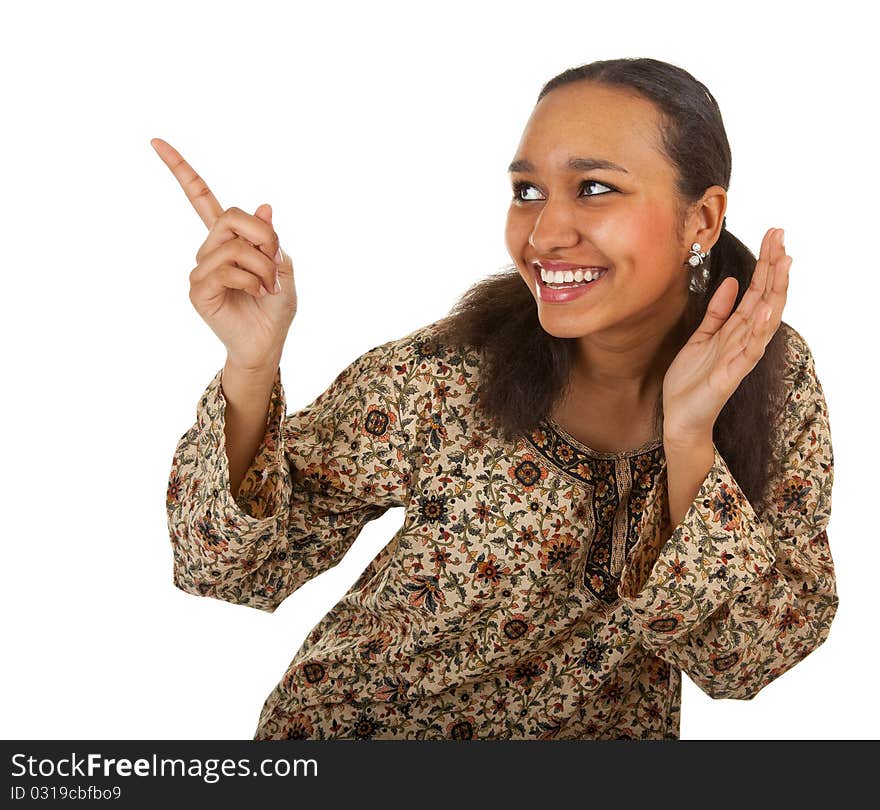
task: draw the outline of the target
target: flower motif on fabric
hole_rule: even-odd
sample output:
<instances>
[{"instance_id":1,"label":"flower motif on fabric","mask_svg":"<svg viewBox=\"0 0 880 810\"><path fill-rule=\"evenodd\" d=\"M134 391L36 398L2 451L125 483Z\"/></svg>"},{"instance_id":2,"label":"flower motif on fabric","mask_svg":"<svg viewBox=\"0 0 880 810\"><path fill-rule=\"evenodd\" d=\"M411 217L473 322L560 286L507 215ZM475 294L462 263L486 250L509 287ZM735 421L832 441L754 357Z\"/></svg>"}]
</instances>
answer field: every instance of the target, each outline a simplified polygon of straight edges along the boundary
<instances>
[{"instance_id":1,"label":"flower motif on fabric","mask_svg":"<svg viewBox=\"0 0 880 810\"><path fill-rule=\"evenodd\" d=\"M710 665L713 672L717 673L721 673L733 667L740 659L740 654L737 650L723 655L715 654L710 654Z\"/></svg>"},{"instance_id":2,"label":"flower motif on fabric","mask_svg":"<svg viewBox=\"0 0 880 810\"><path fill-rule=\"evenodd\" d=\"M690 570L686 563L680 559L677 554L676 557L669 566L669 574L674 577L677 583L680 583L690 572Z\"/></svg>"},{"instance_id":3,"label":"flower motif on fabric","mask_svg":"<svg viewBox=\"0 0 880 810\"><path fill-rule=\"evenodd\" d=\"M446 600L443 592L439 585L438 578L430 575L418 575L410 578L409 582L404 582L404 589L409 592L409 604L418 607L423 607L435 615L439 604L445 604Z\"/></svg>"},{"instance_id":4,"label":"flower motif on fabric","mask_svg":"<svg viewBox=\"0 0 880 810\"><path fill-rule=\"evenodd\" d=\"M648 621L647 626L651 631L659 633L671 633L675 631L683 619L682 614L672 614L674 615L665 616Z\"/></svg>"},{"instance_id":5,"label":"flower motif on fabric","mask_svg":"<svg viewBox=\"0 0 880 810\"><path fill-rule=\"evenodd\" d=\"M500 567L496 556L493 552L487 556L485 553L481 553L475 562L470 566L470 573L475 574L475 580L477 585L488 584L494 586L498 584L501 580L502 575L507 575L511 572L509 566Z\"/></svg>"},{"instance_id":6,"label":"flower motif on fabric","mask_svg":"<svg viewBox=\"0 0 880 810\"><path fill-rule=\"evenodd\" d=\"M195 527L195 532L203 547L208 551L215 554L219 554L227 550L228 544L228 540L216 531L212 523L207 520L197 520Z\"/></svg>"},{"instance_id":7,"label":"flower motif on fabric","mask_svg":"<svg viewBox=\"0 0 880 810\"><path fill-rule=\"evenodd\" d=\"M737 491L718 479L718 488L710 497L703 501L703 505L712 511L714 519L725 531L734 531L741 528L742 498L738 496Z\"/></svg>"},{"instance_id":8,"label":"flower motif on fabric","mask_svg":"<svg viewBox=\"0 0 880 810\"><path fill-rule=\"evenodd\" d=\"M371 407L364 416L363 427L363 432L370 437L383 441L389 441L389 430L394 424L397 418L394 413L375 407Z\"/></svg>"},{"instance_id":9,"label":"flower motif on fabric","mask_svg":"<svg viewBox=\"0 0 880 810\"><path fill-rule=\"evenodd\" d=\"M507 638L511 640L516 640L523 636L529 629L529 625L522 615L518 614L504 622L502 626L502 631Z\"/></svg>"},{"instance_id":10,"label":"flower motif on fabric","mask_svg":"<svg viewBox=\"0 0 880 810\"><path fill-rule=\"evenodd\" d=\"M354 725L353 730L353 735L355 739L370 739L374 737L385 729L385 724L381 723L371 716L370 712L364 711Z\"/></svg>"},{"instance_id":11,"label":"flower motif on fabric","mask_svg":"<svg viewBox=\"0 0 880 810\"><path fill-rule=\"evenodd\" d=\"M569 444L560 442L556 444L554 450L555 458L564 467L568 466L575 457L574 449Z\"/></svg>"},{"instance_id":12,"label":"flower motif on fabric","mask_svg":"<svg viewBox=\"0 0 880 810\"><path fill-rule=\"evenodd\" d=\"M436 357L445 357L446 349L441 342L432 337L420 337L415 340L414 345L415 363L420 364L424 361Z\"/></svg>"},{"instance_id":13,"label":"flower motif on fabric","mask_svg":"<svg viewBox=\"0 0 880 810\"><path fill-rule=\"evenodd\" d=\"M404 703L408 698L408 689L411 684L400 676L393 678L386 676L383 680L382 686L375 692L374 696L376 700L384 702L391 702Z\"/></svg>"},{"instance_id":14,"label":"flower motif on fabric","mask_svg":"<svg viewBox=\"0 0 880 810\"><path fill-rule=\"evenodd\" d=\"M547 477L548 471L535 463L535 457L530 454L525 454L517 465L508 468L508 475L521 484L523 489L528 492L532 492L535 487L543 482Z\"/></svg>"},{"instance_id":15,"label":"flower motif on fabric","mask_svg":"<svg viewBox=\"0 0 880 810\"><path fill-rule=\"evenodd\" d=\"M523 687L529 689L538 681L547 669L547 663L540 659L535 657L518 663L516 666L507 671L507 677L510 681Z\"/></svg>"},{"instance_id":16,"label":"flower motif on fabric","mask_svg":"<svg viewBox=\"0 0 880 810\"><path fill-rule=\"evenodd\" d=\"M174 467L171 472L166 490L166 506L169 510L179 504L183 494L185 483Z\"/></svg>"},{"instance_id":17,"label":"flower motif on fabric","mask_svg":"<svg viewBox=\"0 0 880 810\"><path fill-rule=\"evenodd\" d=\"M793 629L803 627L805 623L805 618L799 610L790 606L785 609L779 622L780 638L785 638L787 632Z\"/></svg>"},{"instance_id":18,"label":"flower motif on fabric","mask_svg":"<svg viewBox=\"0 0 880 810\"><path fill-rule=\"evenodd\" d=\"M383 631L369 637L359 644L359 648L362 659L367 660L375 660L387 649L391 646L393 639L392 635L387 631Z\"/></svg>"},{"instance_id":19,"label":"flower motif on fabric","mask_svg":"<svg viewBox=\"0 0 880 810\"><path fill-rule=\"evenodd\" d=\"M314 728L310 719L305 713L296 713L292 714L282 711L279 715L279 724L281 728L279 735L282 739L297 740L305 740L313 738Z\"/></svg>"},{"instance_id":20,"label":"flower motif on fabric","mask_svg":"<svg viewBox=\"0 0 880 810\"><path fill-rule=\"evenodd\" d=\"M343 488L343 484L338 472L321 463L310 462L302 471L295 471L294 476L300 479L309 481L311 486L316 484L319 491L324 494L328 492Z\"/></svg>"},{"instance_id":21,"label":"flower motif on fabric","mask_svg":"<svg viewBox=\"0 0 880 810\"><path fill-rule=\"evenodd\" d=\"M783 512L802 511L806 505L813 488L810 480L798 475L790 475L779 488L776 493L776 500L778 509Z\"/></svg>"},{"instance_id":22,"label":"flower motif on fabric","mask_svg":"<svg viewBox=\"0 0 880 810\"><path fill-rule=\"evenodd\" d=\"M579 545L571 534L556 534L542 542L539 554L542 570L567 570L576 555Z\"/></svg>"},{"instance_id":23,"label":"flower motif on fabric","mask_svg":"<svg viewBox=\"0 0 880 810\"><path fill-rule=\"evenodd\" d=\"M445 495L419 496L419 512L420 522L437 523L445 524L448 523L447 505L446 506L447 499Z\"/></svg>"},{"instance_id":24,"label":"flower motif on fabric","mask_svg":"<svg viewBox=\"0 0 880 810\"><path fill-rule=\"evenodd\" d=\"M580 656L578 662L583 668L591 670L595 672L600 672L607 653L607 645L606 645L591 639L587 644Z\"/></svg>"},{"instance_id":25,"label":"flower motif on fabric","mask_svg":"<svg viewBox=\"0 0 880 810\"><path fill-rule=\"evenodd\" d=\"M447 432L442 420L442 416L440 412L433 412L428 415L428 425L427 430L429 444L436 450L440 450L443 442L447 437Z\"/></svg>"},{"instance_id":26,"label":"flower motif on fabric","mask_svg":"<svg viewBox=\"0 0 880 810\"><path fill-rule=\"evenodd\" d=\"M327 671L323 665L314 661L302 663L301 668L303 676L308 684L315 685L324 681L327 677Z\"/></svg>"},{"instance_id":27,"label":"flower motif on fabric","mask_svg":"<svg viewBox=\"0 0 880 810\"><path fill-rule=\"evenodd\" d=\"M482 435L475 433L469 441L463 445L462 450L465 455L467 455L473 452L479 453L484 450L487 445L486 439Z\"/></svg>"},{"instance_id":28,"label":"flower motif on fabric","mask_svg":"<svg viewBox=\"0 0 880 810\"><path fill-rule=\"evenodd\" d=\"M453 723L447 726L447 734L450 739L473 739L474 735L474 723L470 720L466 720Z\"/></svg>"}]
</instances>

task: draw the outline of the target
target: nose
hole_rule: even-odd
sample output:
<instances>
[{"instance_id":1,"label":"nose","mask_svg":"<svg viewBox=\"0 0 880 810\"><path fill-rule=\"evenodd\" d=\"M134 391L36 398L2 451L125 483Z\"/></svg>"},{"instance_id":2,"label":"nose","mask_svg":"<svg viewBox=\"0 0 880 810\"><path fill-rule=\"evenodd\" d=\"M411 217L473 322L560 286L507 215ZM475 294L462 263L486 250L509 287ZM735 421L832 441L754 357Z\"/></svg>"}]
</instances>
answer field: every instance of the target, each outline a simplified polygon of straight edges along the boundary
<instances>
[{"instance_id":1,"label":"nose","mask_svg":"<svg viewBox=\"0 0 880 810\"><path fill-rule=\"evenodd\" d=\"M557 248L566 248L578 243L578 231L576 225L575 215L571 207L566 205L564 200L559 200L555 202L549 201L544 204L534 223L529 239L529 243L536 252L543 254L551 254Z\"/></svg>"}]
</instances>

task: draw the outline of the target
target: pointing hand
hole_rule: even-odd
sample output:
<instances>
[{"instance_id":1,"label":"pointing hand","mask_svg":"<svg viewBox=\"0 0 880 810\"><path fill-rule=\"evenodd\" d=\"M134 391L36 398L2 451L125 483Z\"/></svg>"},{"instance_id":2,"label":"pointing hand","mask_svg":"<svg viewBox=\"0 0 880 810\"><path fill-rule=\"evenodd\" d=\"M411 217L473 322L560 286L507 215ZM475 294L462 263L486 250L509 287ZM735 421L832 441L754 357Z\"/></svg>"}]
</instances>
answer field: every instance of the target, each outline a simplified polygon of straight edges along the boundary
<instances>
[{"instance_id":1,"label":"pointing hand","mask_svg":"<svg viewBox=\"0 0 880 810\"><path fill-rule=\"evenodd\" d=\"M279 239L273 227L271 206L261 204L252 215L235 206L224 211L205 182L170 144L155 137L151 142L159 156L175 176L193 207L209 230L207 237L196 253L197 266L190 273L190 299L196 310L227 348L227 362L243 370L262 370L278 364L291 322L296 314L297 300L291 259L280 249Z\"/></svg>"}]
</instances>

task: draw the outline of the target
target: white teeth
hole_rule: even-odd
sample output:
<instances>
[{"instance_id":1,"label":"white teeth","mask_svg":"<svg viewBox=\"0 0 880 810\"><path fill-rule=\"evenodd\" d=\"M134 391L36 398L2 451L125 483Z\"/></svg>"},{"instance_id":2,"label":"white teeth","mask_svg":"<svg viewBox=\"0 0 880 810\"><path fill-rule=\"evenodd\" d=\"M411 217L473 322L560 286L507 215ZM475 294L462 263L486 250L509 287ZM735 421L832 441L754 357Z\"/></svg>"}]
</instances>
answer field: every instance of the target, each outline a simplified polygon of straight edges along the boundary
<instances>
[{"instance_id":1,"label":"white teeth","mask_svg":"<svg viewBox=\"0 0 880 810\"><path fill-rule=\"evenodd\" d=\"M551 271L541 268L540 272L542 280L548 284L579 283L585 281L589 282L595 280L605 274L606 270L598 270L594 271L579 269L575 271Z\"/></svg>"}]
</instances>

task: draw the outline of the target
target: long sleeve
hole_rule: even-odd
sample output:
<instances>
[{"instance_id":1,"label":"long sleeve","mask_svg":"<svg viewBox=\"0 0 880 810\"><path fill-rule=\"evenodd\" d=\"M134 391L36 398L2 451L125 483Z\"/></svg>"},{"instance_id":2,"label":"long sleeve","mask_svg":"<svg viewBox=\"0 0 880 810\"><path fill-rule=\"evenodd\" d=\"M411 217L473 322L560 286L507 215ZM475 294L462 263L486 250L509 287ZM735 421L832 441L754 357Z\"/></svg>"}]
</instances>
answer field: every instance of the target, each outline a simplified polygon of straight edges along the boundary
<instances>
[{"instance_id":1,"label":"long sleeve","mask_svg":"<svg viewBox=\"0 0 880 810\"><path fill-rule=\"evenodd\" d=\"M394 506L405 506L411 482L411 459L408 435L400 424L398 393L388 342L361 355L338 374L330 386L303 410L285 416L286 404L279 369L274 380L265 434L234 500L230 493L225 438L225 400L221 384L222 369L214 376L199 401L195 422L177 443L166 495L169 532L173 551L173 584L181 590L271 612L305 582L337 564L366 524Z\"/></svg>"},{"instance_id":2,"label":"long sleeve","mask_svg":"<svg viewBox=\"0 0 880 810\"><path fill-rule=\"evenodd\" d=\"M713 464L683 520L669 536L668 515L654 503L654 526L637 545L623 570L618 594L634 611L645 649L684 671L709 697L749 699L826 641L838 604L834 567L826 529L830 518L833 458L828 411L809 347L792 329L789 392L783 414L779 448L785 460L781 477L772 483L772 500L760 518L738 485L717 447ZM670 537L658 551L651 551L651 539Z\"/></svg>"}]
</instances>

